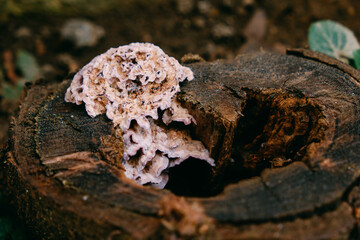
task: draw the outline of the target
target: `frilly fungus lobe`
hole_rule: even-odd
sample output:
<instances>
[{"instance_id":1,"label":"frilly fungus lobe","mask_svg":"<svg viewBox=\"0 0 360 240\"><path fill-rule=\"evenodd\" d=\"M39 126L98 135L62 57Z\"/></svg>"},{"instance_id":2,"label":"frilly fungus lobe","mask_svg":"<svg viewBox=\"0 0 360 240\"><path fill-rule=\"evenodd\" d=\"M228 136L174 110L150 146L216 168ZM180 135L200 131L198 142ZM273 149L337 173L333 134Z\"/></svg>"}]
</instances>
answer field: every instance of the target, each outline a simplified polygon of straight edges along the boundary
<instances>
[{"instance_id":1,"label":"frilly fungus lobe","mask_svg":"<svg viewBox=\"0 0 360 240\"><path fill-rule=\"evenodd\" d=\"M168 180L167 169L174 166L191 157L204 160L214 166L214 161L204 146L200 141L192 140L190 136L186 131L167 127L173 120L188 125L192 123L196 124L195 119L183 108L176 101L175 95L180 89L179 82L194 79L193 74L190 68L181 66L177 60L168 56L158 47L149 43L133 43L128 45L110 49L106 52L96 57L76 74L64 97L66 101L78 104L85 103L87 113L92 117L105 113L113 122L115 127L120 127L123 132L124 150L123 164L126 176L140 184L145 184L149 183L160 188L164 187ZM162 115L161 121L159 117L159 111Z\"/></svg>"}]
</instances>

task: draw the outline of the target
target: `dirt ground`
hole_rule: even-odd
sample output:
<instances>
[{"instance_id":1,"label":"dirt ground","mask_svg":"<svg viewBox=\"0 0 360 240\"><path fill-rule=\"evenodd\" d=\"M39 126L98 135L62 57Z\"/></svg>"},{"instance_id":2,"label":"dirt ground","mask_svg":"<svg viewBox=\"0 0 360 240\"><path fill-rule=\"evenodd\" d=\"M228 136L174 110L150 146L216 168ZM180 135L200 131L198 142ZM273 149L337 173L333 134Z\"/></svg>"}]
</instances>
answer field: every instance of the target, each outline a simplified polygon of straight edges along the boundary
<instances>
[{"instance_id":1,"label":"dirt ground","mask_svg":"<svg viewBox=\"0 0 360 240\"><path fill-rule=\"evenodd\" d=\"M218 59L232 59L237 55L257 51L268 51L282 53L289 47L307 47L307 32L311 23L323 19L329 19L337 21L348 27L360 38L360 14L355 11L360 8L360 0L276 0L157 0L108 0L98 5L97 1L87 1L50 0L48 5L41 0L28 2L21 0L6 0L0 2L0 143L0 149L6 146L9 123L13 112L18 107L19 99L8 99L1 94L5 85L15 85L25 77L25 70L20 68L17 63L19 50L24 50L34 57L39 75L46 81L61 81L71 73L76 71L94 57L110 48L134 42L151 42L159 46L169 55L179 59L187 53L197 54L207 61L214 61ZM90 30L77 36L74 32L66 33L66 27L74 18L88 21L81 26ZM82 44L79 38L86 42Z\"/></svg>"},{"instance_id":2,"label":"dirt ground","mask_svg":"<svg viewBox=\"0 0 360 240\"><path fill-rule=\"evenodd\" d=\"M360 9L360 2L353 0L298 0L294 1L286 0L271 1L267 0L218 0L214 1L200 0L157 0L107 1L110 5L101 6L97 9L95 4L90 1L86 5L79 0L79 5L59 5L64 8L44 5L39 0L37 5L22 7L21 2L17 6L18 12L9 7L0 11L0 50L1 54L0 69L0 86L6 82L10 84L15 84L23 74L16 66L16 54L19 49L25 50L34 56L38 64L41 75L46 81L60 81L70 73L75 71L88 62L95 56L105 51L111 47L115 47L133 42L151 42L161 47L166 53L179 59L185 54L191 52L199 55L207 61L212 61L222 58L230 59L239 54L263 50L283 53L287 47L307 47L307 30L312 22L322 19L330 19L338 21L353 30L356 36L360 36L360 16L356 13L356 9ZM85 38L89 38L93 35L99 35L89 46L77 45L75 39L62 33L67 22L74 19L87 19L91 25L100 28L102 32L88 32ZM18 106L16 102L2 98L0 113L0 142L6 142L9 114ZM5 1L9 6L16 1Z\"/></svg>"}]
</instances>

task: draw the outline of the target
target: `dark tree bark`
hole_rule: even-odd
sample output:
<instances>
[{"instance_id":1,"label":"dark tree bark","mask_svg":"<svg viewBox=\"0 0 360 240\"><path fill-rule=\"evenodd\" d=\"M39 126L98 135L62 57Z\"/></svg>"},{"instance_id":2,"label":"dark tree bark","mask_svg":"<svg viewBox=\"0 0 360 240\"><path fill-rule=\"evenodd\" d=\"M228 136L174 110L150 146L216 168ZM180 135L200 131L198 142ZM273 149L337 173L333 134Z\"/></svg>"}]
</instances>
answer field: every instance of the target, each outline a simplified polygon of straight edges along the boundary
<instances>
[{"instance_id":1,"label":"dark tree bark","mask_svg":"<svg viewBox=\"0 0 360 240\"><path fill-rule=\"evenodd\" d=\"M343 239L357 237L359 219L360 191L358 186L360 171L360 73L347 65L317 53L297 49L288 51L288 55L278 55L266 53L240 56L235 61L223 61L189 64L195 75L195 80L183 84L177 98L196 119L197 124L190 127L192 135L204 143L216 161L216 167L212 169L201 161L190 159L169 171L170 180L165 190L136 185L124 176L121 164L123 148L122 140L116 134L111 121L104 116L93 118L88 116L83 105L78 106L64 102L64 94L71 81L66 79L62 84L48 85L40 82L29 88L22 102L18 115L12 123L9 146L2 162L8 191L12 196L20 214L35 234L46 239L167 239L173 237L203 239L322 239L326 238Z\"/></svg>"}]
</instances>

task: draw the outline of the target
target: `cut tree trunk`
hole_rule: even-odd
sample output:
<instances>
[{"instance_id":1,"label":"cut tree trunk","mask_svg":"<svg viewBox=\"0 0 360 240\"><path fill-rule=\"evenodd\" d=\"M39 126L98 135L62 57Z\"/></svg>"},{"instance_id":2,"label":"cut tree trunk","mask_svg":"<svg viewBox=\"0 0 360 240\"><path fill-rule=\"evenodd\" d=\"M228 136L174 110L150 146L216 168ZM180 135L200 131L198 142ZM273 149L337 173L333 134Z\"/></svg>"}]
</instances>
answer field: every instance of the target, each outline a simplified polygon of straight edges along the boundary
<instances>
[{"instance_id":1,"label":"cut tree trunk","mask_svg":"<svg viewBox=\"0 0 360 240\"><path fill-rule=\"evenodd\" d=\"M170 179L165 190L157 189L150 186L140 186L125 178L121 164L123 149L122 140L115 131L111 122L104 115L93 118L88 116L83 105L78 106L64 101L64 94L71 81L67 80L60 84L47 85L40 82L29 88L22 102L18 115L12 122L9 146L2 162L8 192L13 198L19 213L36 236L46 239L268 239L347 239L359 237L358 228L360 213L360 189L358 185L360 173L360 73L345 64L312 51L295 49L288 51L288 56L265 53L239 56L236 60L189 64L195 75L194 81L183 83L177 97L180 103L195 117L197 124L190 127L192 136L202 141L216 162L216 166L212 168L202 161L192 158L169 170Z\"/></svg>"}]
</instances>

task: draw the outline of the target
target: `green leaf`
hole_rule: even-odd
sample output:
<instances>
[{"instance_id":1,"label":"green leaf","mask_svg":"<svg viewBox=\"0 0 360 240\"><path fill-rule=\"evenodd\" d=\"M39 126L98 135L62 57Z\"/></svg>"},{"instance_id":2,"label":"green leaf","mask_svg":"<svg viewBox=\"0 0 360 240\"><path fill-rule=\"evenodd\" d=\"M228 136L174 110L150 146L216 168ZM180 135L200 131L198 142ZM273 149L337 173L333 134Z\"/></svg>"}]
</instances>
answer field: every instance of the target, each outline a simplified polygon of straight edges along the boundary
<instances>
[{"instance_id":1,"label":"green leaf","mask_svg":"<svg viewBox=\"0 0 360 240\"><path fill-rule=\"evenodd\" d=\"M18 99L20 96L25 83L34 81L41 77L41 72L38 64L35 57L27 51L23 50L18 50L16 64L17 68L22 72L23 78L19 79L16 84L8 83L4 81L0 90L0 95L2 95L5 99L14 100ZM0 74L0 80L2 79Z\"/></svg>"},{"instance_id":2,"label":"green leaf","mask_svg":"<svg viewBox=\"0 0 360 240\"><path fill-rule=\"evenodd\" d=\"M16 83L18 84L14 85L8 83L4 83L3 86L3 92L2 94L5 99L14 100L20 98L21 93L23 89L25 82L26 84L26 79L21 79Z\"/></svg>"},{"instance_id":3,"label":"green leaf","mask_svg":"<svg viewBox=\"0 0 360 240\"><path fill-rule=\"evenodd\" d=\"M6 217L0 217L0 239L5 239L8 234L11 230L12 226L12 222L11 222L10 218Z\"/></svg>"},{"instance_id":4,"label":"green leaf","mask_svg":"<svg viewBox=\"0 0 360 240\"><path fill-rule=\"evenodd\" d=\"M28 52L24 50L18 50L17 54L17 58L16 65L20 70L22 73L24 78L31 82L35 80L41 76L39 67L35 57L31 54Z\"/></svg>"},{"instance_id":5,"label":"green leaf","mask_svg":"<svg viewBox=\"0 0 360 240\"><path fill-rule=\"evenodd\" d=\"M324 20L313 23L310 27L308 37L309 45L311 50L320 52L340 60L347 63L349 62L349 59L353 59L353 52L360 47L358 42L352 31L340 24L336 22L329 20Z\"/></svg>"},{"instance_id":6,"label":"green leaf","mask_svg":"<svg viewBox=\"0 0 360 240\"><path fill-rule=\"evenodd\" d=\"M19 228L15 228L15 230L14 228L11 234L11 240L26 240L27 238L27 236L24 230Z\"/></svg>"},{"instance_id":7,"label":"green leaf","mask_svg":"<svg viewBox=\"0 0 360 240\"><path fill-rule=\"evenodd\" d=\"M360 49L358 49L353 52L354 61L356 69L360 70Z\"/></svg>"}]
</instances>

